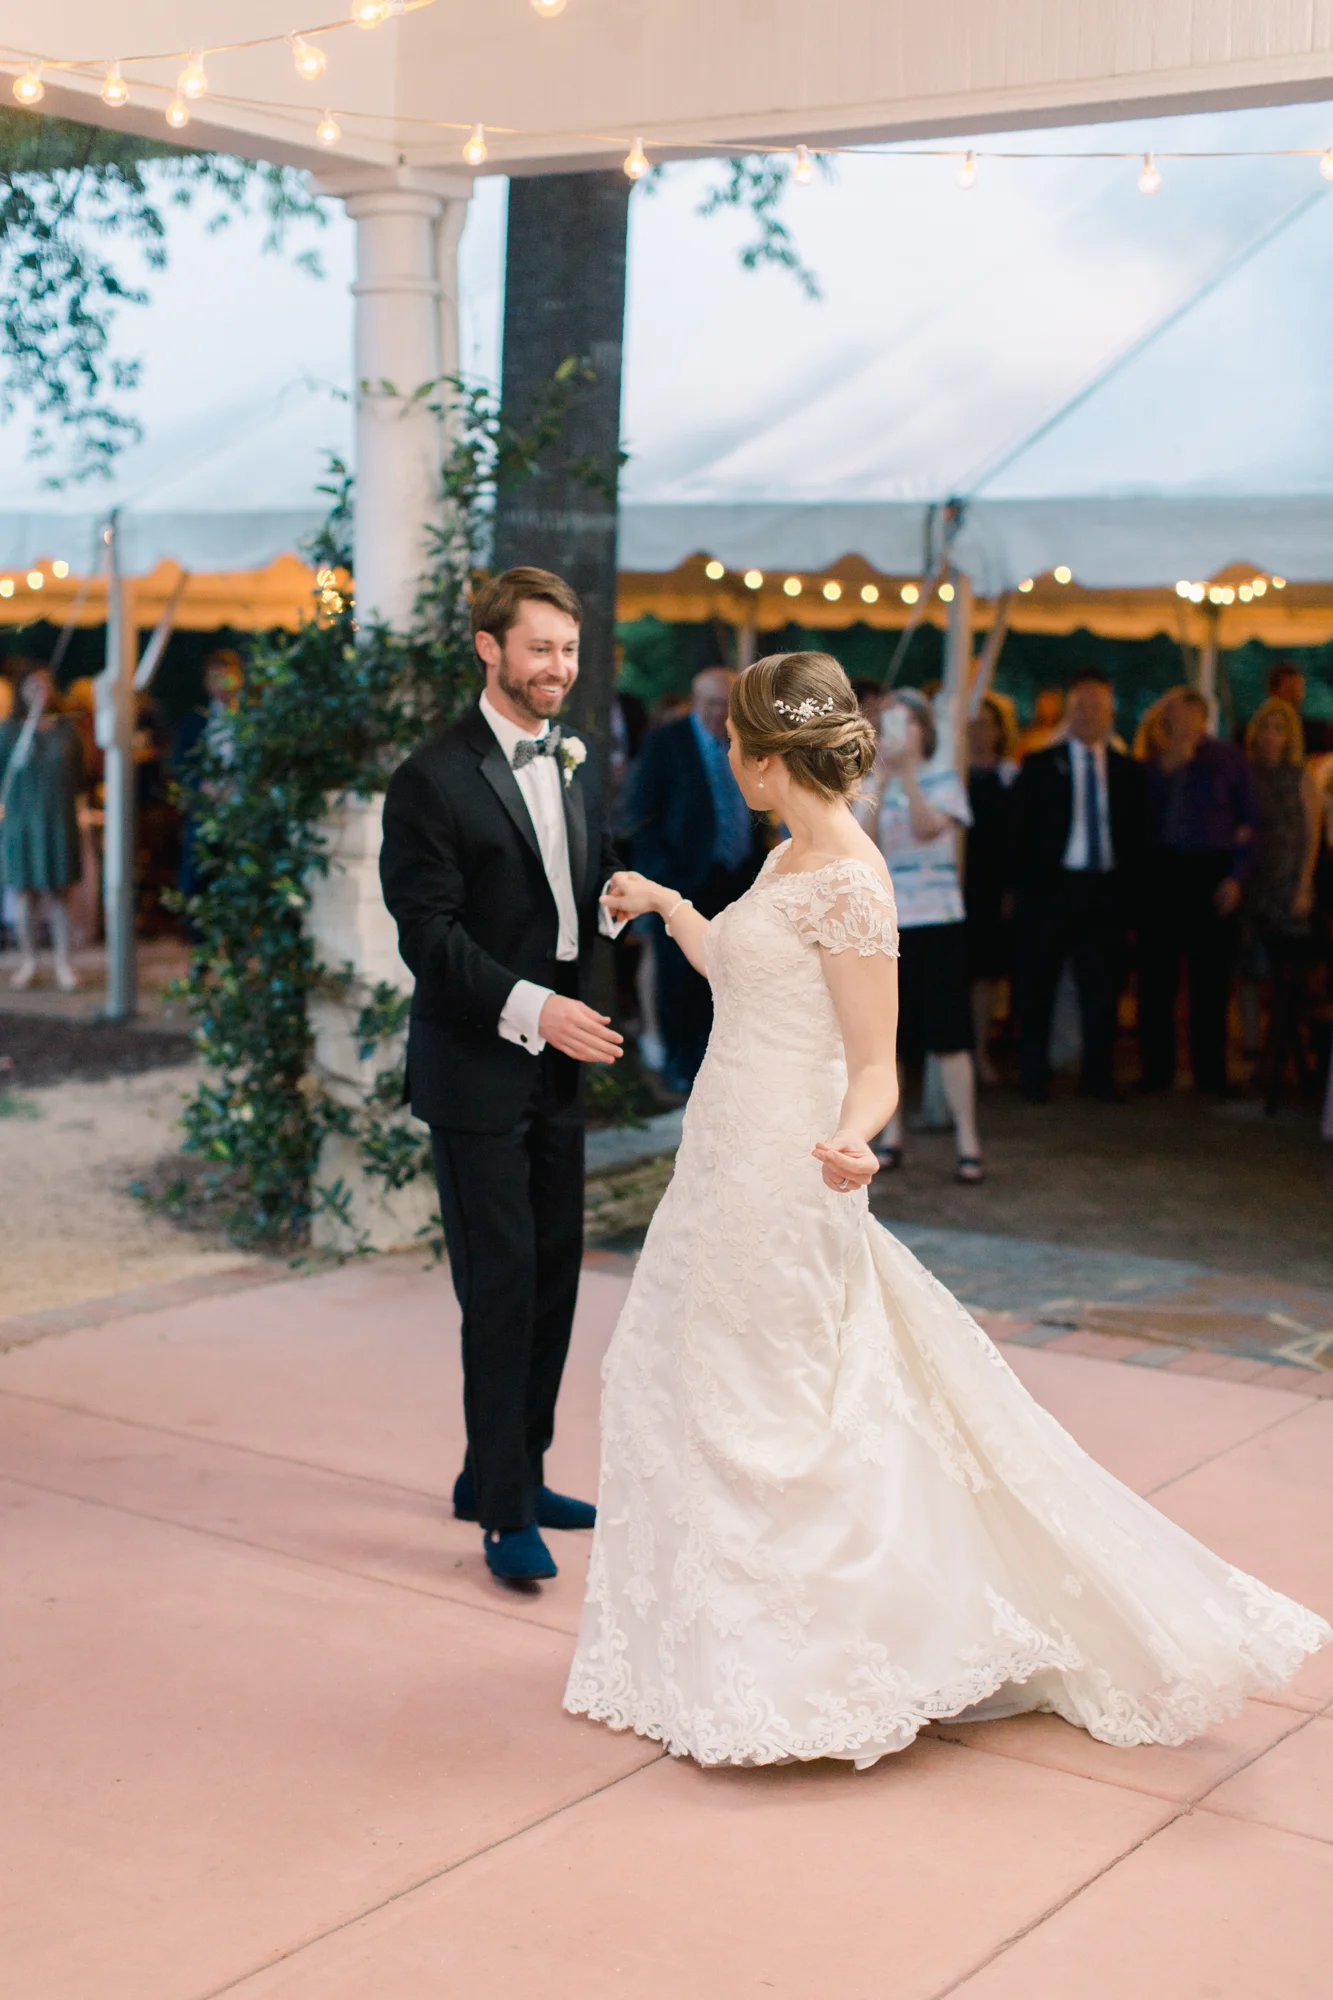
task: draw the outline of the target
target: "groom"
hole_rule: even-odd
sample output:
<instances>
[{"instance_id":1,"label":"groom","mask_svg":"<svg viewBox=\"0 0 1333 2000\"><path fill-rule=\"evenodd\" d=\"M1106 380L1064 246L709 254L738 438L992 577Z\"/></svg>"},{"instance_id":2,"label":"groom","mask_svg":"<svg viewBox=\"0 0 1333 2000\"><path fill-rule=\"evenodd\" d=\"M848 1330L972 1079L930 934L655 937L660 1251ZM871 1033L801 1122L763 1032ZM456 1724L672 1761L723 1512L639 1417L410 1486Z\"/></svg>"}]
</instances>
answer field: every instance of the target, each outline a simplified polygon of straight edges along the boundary
<instances>
[{"instance_id":1,"label":"groom","mask_svg":"<svg viewBox=\"0 0 1333 2000\"><path fill-rule=\"evenodd\" d=\"M384 899L398 926L401 955L416 977L408 1044L408 1087L413 1113L429 1125L452 1278L461 1308L467 1456L454 1490L454 1514L483 1525L487 1565L503 1581L525 1581L557 1574L539 1529L591 1528L595 1508L551 1491L542 1479L577 1295L582 1251L584 1150L582 1064L616 1060L622 1039L585 1001L595 935L617 932L599 909L599 891L616 865L604 824L600 777L585 745L555 721L577 677L581 606L570 586L548 571L520 566L491 579L475 595L470 622L486 683L477 708L402 764L387 787L381 865Z\"/></svg>"}]
</instances>

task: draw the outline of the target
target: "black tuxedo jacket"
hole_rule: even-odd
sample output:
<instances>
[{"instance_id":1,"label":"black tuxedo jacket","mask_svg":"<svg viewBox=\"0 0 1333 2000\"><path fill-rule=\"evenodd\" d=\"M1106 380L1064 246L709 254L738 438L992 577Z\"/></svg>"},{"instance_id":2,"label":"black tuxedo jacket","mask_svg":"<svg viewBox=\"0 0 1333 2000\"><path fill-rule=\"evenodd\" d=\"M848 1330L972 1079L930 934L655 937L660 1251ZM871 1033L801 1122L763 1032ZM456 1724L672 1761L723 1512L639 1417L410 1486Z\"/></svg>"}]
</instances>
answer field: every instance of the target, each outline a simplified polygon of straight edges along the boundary
<instances>
[{"instance_id":1,"label":"black tuxedo jacket","mask_svg":"<svg viewBox=\"0 0 1333 2000\"><path fill-rule=\"evenodd\" d=\"M630 778L625 815L635 869L685 895L693 896L702 888L712 868L717 832L714 806L703 757L689 716L659 726L648 733ZM762 827L754 822L751 858L757 871L766 851Z\"/></svg>"},{"instance_id":2,"label":"black tuxedo jacket","mask_svg":"<svg viewBox=\"0 0 1333 2000\"><path fill-rule=\"evenodd\" d=\"M498 1021L514 985L520 978L567 991L573 967L557 965L558 915L530 815L507 758L479 708L407 759L390 779L385 802L380 870L384 899L398 927L400 954L416 978L408 1040L408 1095L414 1114L430 1124L467 1132L503 1132L519 1120L537 1083L539 1058L498 1035ZM599 770L591 754L563 789L572 885L580 922L579 993L586 993L602 885L618 864L605 832ZM551 1050L547 1056L564 1071L570 1097L578 1090L581 1066Z\"/></svg>"},{"instance_id":3,"label":"black tuxedo jacket","mask_svg":"<svg viewBox=\"0 0 1333 2000\"><path fill-rule=\"evenodd\" d=\"M1071 827L1074 793L1070 746L1063 741L1027 757L1012 790L1012 873L1019 895L1048 893L1058 886ZM1142 765L1109 745L1106 754L1108 807L1116 886L1129 895L1140 883L1147 847L1147 786Z\"/></svg>"}]
</instances>

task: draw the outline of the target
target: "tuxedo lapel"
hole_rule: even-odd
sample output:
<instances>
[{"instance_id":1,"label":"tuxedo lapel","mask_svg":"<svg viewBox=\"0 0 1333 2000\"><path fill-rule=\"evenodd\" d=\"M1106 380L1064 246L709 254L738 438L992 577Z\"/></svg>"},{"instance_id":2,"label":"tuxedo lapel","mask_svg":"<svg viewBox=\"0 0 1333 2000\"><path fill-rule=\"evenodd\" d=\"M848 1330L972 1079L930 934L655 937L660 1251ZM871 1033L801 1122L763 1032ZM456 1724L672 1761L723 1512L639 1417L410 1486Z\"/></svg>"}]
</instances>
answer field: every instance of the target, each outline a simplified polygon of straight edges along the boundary
<instances>
[{"instance_id":1,"label":"tuxedo lapel","mask_svg":"<svg viewBox=\"0 0 1333 2000\"><path fill-rule=\"evenodd\" d=\"M571 882L576 906L580 900L586 871L588 842L587 833L586 805L576 769L568 785L564 784L562 775L562 793L565 817Z\"/></svg>"},{"instance_id":2,"label":"tuxedo lapel","mask_svg":"<svg viewBox=\"0 0 1333 2000\"><path fill-rule=\"evenodd\" d=\"M532 854L544 871L540 847L530 814L507 758L485 718L478 709L468 728L469 741L480 756L480 773L493 791Z\"/></svg>"}]
</instances>

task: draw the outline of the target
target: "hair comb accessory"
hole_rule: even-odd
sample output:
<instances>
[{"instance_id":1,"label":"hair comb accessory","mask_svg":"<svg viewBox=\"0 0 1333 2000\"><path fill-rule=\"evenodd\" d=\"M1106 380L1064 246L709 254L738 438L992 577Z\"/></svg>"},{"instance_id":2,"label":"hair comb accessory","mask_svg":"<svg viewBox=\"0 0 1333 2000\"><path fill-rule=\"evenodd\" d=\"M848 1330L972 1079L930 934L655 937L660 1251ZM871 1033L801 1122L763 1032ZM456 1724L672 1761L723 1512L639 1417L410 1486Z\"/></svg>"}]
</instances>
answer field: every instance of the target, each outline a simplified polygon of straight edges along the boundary
<instances>
[{"instance_id":1,"label":"hair comb accessory","mask_svg":"<svg viewBox=\"0 0 1333 2000\"><path fill-rule=\"evenodd\" d=\"M808 723L814 716L831 714L836 706L832 697L820 703L812 697L804 700L797 705L790 705L778 698L774 698L774 708L791 722Z\"/></svg>"}]
</instances>

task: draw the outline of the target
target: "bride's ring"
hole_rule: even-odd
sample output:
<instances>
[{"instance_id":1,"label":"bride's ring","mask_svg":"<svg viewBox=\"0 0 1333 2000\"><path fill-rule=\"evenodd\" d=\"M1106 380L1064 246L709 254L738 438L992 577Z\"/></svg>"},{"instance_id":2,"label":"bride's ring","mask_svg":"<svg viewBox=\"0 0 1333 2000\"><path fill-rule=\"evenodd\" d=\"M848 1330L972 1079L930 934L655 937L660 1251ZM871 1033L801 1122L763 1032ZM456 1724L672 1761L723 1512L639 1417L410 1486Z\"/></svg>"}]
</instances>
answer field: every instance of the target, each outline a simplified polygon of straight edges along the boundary
<instances>
[{"instance_id":1,"label":"bride's ring","mask_svg":"<svg viewBox=\"0 0 1333 2000\"><path fill-rule=\"evenodd\" d=\"M844 1178L839 1181L838 1185L839 1189L844 1191L850 1188L852 1184L850 1178Z\"/></svg>"}]
</instances>

